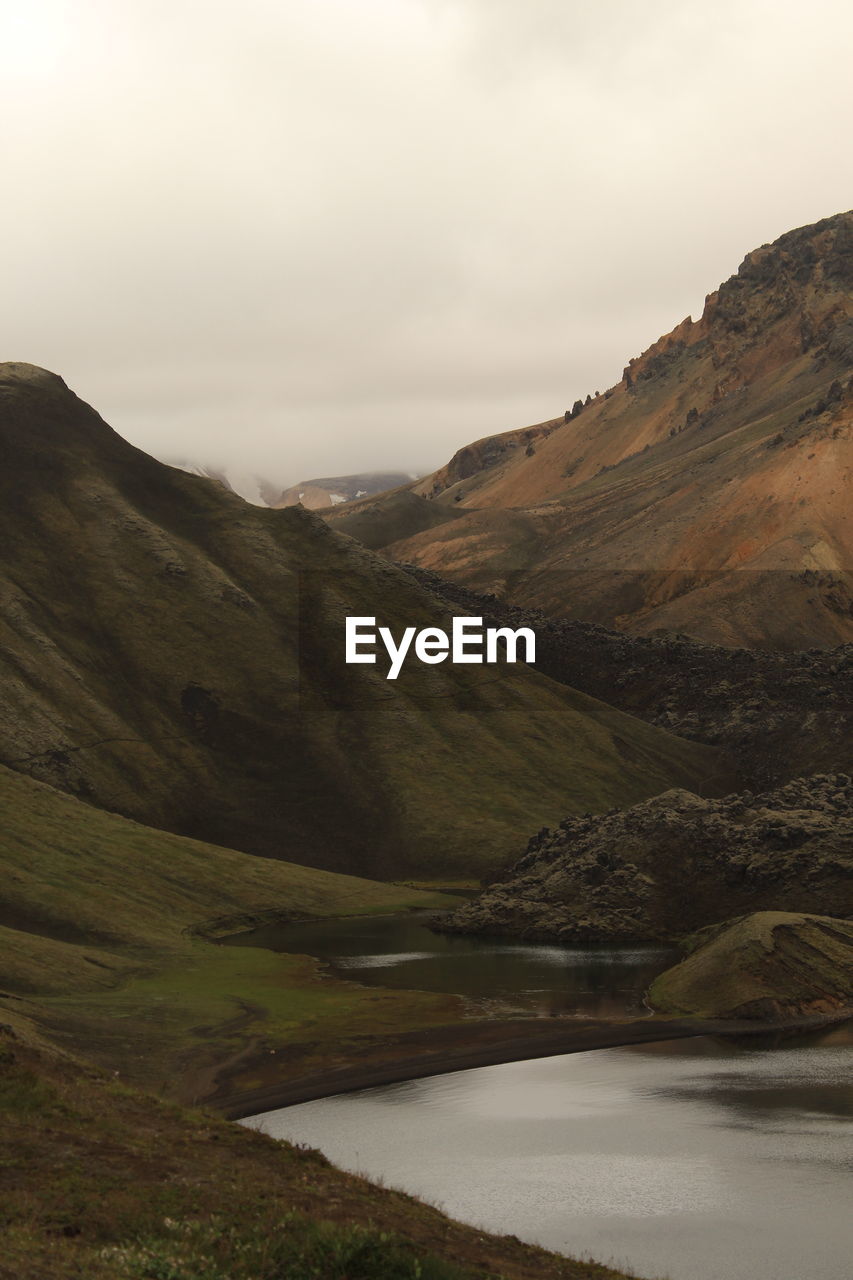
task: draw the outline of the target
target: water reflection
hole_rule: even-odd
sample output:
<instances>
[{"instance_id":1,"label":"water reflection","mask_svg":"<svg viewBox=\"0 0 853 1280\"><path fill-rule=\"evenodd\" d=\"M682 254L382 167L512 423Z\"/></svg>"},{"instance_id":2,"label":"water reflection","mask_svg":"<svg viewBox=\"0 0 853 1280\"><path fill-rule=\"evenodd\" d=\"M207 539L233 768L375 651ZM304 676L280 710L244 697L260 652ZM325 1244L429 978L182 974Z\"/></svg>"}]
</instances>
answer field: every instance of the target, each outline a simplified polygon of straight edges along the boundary
<instances>
[{"instance_id":1,"label":"water reflection","mask_svg":"<svg viewBox=\"0 0 853 1280\"><path fill-rule=\"evenodd\" d=\"M572 1254L586 1254L649 1274L684 1280L846 1280L853 1243L853 1225L849 1211L853 1094L853 1044L849 1028L775 1051L746 1049L710 1040L678 1041L514 1063L375 1089L274 1112L250 1122L273 1134L318 1146L336 1162L437 1202L464 1220Z\"/></svg>"},{"instance_id":2,"label":"water reflection","mask_svg":"<svg viewBox=\"0 0 853 1280\"><path fill-rule=\"evenodd\" d=\"M771 1118L783 1125L787 1116L805 1120L809 1117L833 1117L845 1120L853 1117L853 1078L843 1070L851 1064L852 1024L831 1031L782 1040L772 1052L757 1047L754 1041L737 1045L723 1039L683 1041L683 1052L668 1044L633 1047L647 1059L655 1057L655 1051L670 1059L689 1060L691 1056L699 1056L703 1070L677 1078L669 1070L667 1078L648 1087L647 1094L730 1111L732 1123L765 1124Z\"/></svg>"},{"instance_id":3,"label":"water reflection","mask_svg":"<svg viewBox=\"0 0 853 1280\"><path fill-rule=\"evenodd\" d=\"M642 995L655 975L672 962L674 953L668 948L535 946L484 939L451 937L433 933L417 915L373 917L266 927L228 941L234 943L316 956L326 961L337 975L370 985L461 994L477 999L503 1001L527 1012L554 1015L572 1013L594 1016L616 1016L642 1012Z\"/></svg>"}]
</instances>

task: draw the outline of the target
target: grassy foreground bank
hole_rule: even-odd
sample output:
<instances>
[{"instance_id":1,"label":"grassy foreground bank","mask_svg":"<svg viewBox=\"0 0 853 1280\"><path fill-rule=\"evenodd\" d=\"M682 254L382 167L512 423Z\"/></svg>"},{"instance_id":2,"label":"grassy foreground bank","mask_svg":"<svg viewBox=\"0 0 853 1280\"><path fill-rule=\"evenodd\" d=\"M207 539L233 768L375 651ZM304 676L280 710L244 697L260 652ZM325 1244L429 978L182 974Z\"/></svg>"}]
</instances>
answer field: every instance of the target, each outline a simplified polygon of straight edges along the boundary
<instances>
[{"instance_id":1,"label":"grassy foreground bank","mask_svg":"<svg viewBox=\"0 0 853 1280\"><path fill-rule=\"evenodd\" d=\"M616 1280L622 1274L591 1263L577 1262L458 1224L420 1201L334 1169L317 1151L297 1148L227 1122L213 1114L146 1096L104 1072L82 1064L44 1044L22 1018L13 1013L11 1023L0 1026L0 1280L253 1280L472 1280L491 1276L517 1280Z\"/></svg>"},{"instance_id":2,"label":"grassy foreground bank","mask_svg":"<svg viewBox=\"0 0 853 1280\"><path fill-rule=\"evenodd\" d=\"M456 1224L431 1207L334 1169L320 1154L282 1144L180 1102L212 1094L220 1070L248 1059L242 1083L252 1086L252 1061L294 1058L302 1069L343 1065L358 1048L397 1035L460 1024L467 1010L458 997L379 990L331 980L311 958L216 945L210 938L266 920L404 910L453 903L448 897L253 857L163 833L94 808L0 767L0 1129L0 1280L299 1280L313 1276L357 1280L464 1280L495 1275L514 1280L615 1276L603 1267L575 1263Z\"/></svg>"}]
</instances>

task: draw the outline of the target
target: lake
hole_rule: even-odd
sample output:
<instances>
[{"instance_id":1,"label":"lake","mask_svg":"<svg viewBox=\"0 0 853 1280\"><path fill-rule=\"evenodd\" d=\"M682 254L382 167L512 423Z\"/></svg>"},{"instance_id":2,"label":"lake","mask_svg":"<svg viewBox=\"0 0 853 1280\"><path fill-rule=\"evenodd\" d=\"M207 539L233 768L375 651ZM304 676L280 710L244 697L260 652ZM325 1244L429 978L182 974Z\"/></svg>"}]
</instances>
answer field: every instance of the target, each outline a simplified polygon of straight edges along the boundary
<instances>
[{"instance_id":1,"label":"lake","mask_svg":"<svg viewBox=\"0 0 853 1280\"><path fill-rule=\"evenodd\" d=\"M467 1222L564 1252L634 1269L640 1276L688 1280L847 1280L853 1248L851 1201L853 1150L853 1037L849 1024L803 1042L768 1050L699 1038L518 1062L361 1091L274 1111L244 1122L277 1137L316 1146L338 1165L421 1196ZM451 991L541 1011L612 1015L637 1009L648 979L668 962L667 953L643 948L611 950L524 946L436 936L408 917L322 922L276 929L276 947L322 956L338 973L373 983ZM271 945L267 930L251 935L254 945Z\"/></svg>"},{"instance_id":2,"label":"lake","mask_svg":"<svg viewBox=\"0 0 853 1280\"><path fill-rule=\"evenodd\" d=\"M247 945L321 957L336 975L370 985L462 994L479 1001L498 1001L525 1012L610 1017L643 1012L642 996L653 977L675 960L675 951L660 947L574 947L525 944L438 934L427 928L421 915L359 917L269 926L227 940L230 945Z\"/></svg>"}]
</instances>

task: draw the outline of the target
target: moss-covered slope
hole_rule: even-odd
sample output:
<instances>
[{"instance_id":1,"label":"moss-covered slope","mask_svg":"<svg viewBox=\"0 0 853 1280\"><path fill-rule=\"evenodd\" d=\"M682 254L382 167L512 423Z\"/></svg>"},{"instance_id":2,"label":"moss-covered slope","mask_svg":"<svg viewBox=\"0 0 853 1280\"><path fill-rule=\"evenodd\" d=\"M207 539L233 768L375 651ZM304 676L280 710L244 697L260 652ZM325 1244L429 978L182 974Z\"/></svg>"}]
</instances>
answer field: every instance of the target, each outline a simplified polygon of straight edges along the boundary
<instances>
[{"instance_id":1,"label":"moss-covered slope","mask_svg":"<svg viewBox=\"0 0 853 1280\"><path fill-rule=\"evenodd\" d=\"M209 936L235 931L262 920L395 911L455 904L457 899L256 857L171 835L104 812L0 766L0 1022L19 1014L54 1041L170 1095L190 1099L210 1093L221 1065L268 1041L272 1048L299 1045L301 1054L332 1060L356 1041L458 1020L463 1010L456 998L372 989L329 979L319 963L307 957L213 944Z\"/></svg>"},{"instance_id":2,"label":"moss-covered slope","mask_svg":"<svg viewBox=\"0 0 853 1280\"><path fill-rule=\"evenodd\" d=\"M0 366L0 762L125 816L205 841L325 868L387 878L475 872L498 862L530 830L565 813L630 802L674 785L713 785L717 756L552 683L526 668L407 666L394 684L379 667L344 665L344 619L349 614L375 616L394 630L442 621L442 605L406 575L302 510L255 509L213 482L166 467L125 443L56 376L23 364Z\"/></svg>"},{"instance_id":3,"label":"moss-covered slope","mask_svg":"<svg viewBox=\"0 0 853 1280\"><path fill-rule=\"evenodd\" d=\"M655 979L648 996L650 1004L663 1012L709 1017L772 1020L807 1015L853 1012L853 922L818 916L783 912L760 912L702 930L690 940L691 951L687 958Z\"/></svg>"},{"instance_id":4,"label":"moss-covered slope","mask_svg":"<svg viewBox=\"0 0 853 1280\"><path fill-rule=\"evenodd\" d=\"M46 994L112 987L122 975L185 953L190 936L234 932L257 921L406 910L454 901L438 895L253 856L172 835L102 811L0 765L0 984L8 990Z\"/></svg>"}]
</instances>

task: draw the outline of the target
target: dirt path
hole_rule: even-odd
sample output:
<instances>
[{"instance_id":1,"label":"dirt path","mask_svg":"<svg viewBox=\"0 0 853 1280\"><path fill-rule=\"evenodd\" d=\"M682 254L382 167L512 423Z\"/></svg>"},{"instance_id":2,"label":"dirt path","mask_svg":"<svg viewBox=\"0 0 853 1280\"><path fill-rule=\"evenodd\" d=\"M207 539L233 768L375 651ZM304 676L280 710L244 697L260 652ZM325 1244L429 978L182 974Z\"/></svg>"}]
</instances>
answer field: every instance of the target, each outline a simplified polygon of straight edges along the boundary
<instances>
[{"instance_id":1,"label":"dirt path","mask_svg":"<svg viewBox=\"0 0 853 1280\"><path fill-rule=\"evenodd\" d=\"M243 1063L248 1063L258 1057L263 1041L259 1035L254 1035L226 1059L218 1059L203 1065L186 1064L184 1083L178 1099L185 1105L196 1105L216 1094L220 1077L231 1078ZM219 1039L242 1031L255 1023L263 1023L267 1015L264 1008L239 998L237 1003L242 1011L226 1022L214 1026L194 1028L194 1035Z\"/></svg>"}]
</instances>

